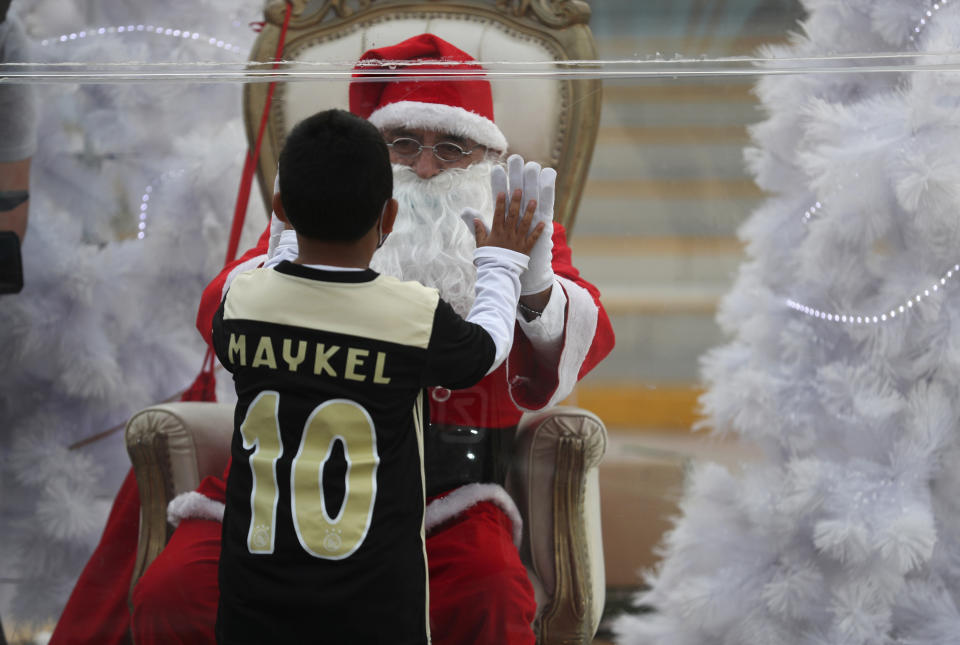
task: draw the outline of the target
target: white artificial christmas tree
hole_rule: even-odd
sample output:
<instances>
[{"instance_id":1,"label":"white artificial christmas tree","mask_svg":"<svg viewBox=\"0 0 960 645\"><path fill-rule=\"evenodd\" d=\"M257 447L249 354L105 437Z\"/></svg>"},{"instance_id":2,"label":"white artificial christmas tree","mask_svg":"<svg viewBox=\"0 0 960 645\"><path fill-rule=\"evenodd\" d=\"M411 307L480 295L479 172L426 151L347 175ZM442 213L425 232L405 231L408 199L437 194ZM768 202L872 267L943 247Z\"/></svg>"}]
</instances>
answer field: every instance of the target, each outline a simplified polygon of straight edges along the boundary
<instances>
[{"instance_id":1,"label":"white artificial christmas tree","mask_svg":"<svg viewBox=\"0 0 960 645\"><path fill-rule=\"evenodd\" d=\"M0 612L6 624L56 619L102 531L109 507L130 464L119 431L88 443L83 441L125 422L134 411L177 395L189 385L200 369L205 347L193 325L200 294L223 262L246 145L241 116L241 86L218 83L88 83L39 85L41 111L37 151L32 163L29 227L23 244L24 290L0 299L0 420L0 525L4 526L0 546ZM206 61L244 64L255 35L249 23L263 18L260 0L199 0L162 2L41 0L12 4L32 40L35 62L145 63ZM264 227L267 219L256 196L248 216L243 249Z\"/></svg>"},{"instance_id":2,"label":"white artificial christmas tree","mask_svg":"<svg viewBox=\"0 0 960 645\"><path fill-rule=\"evenodd\" d=\"M740 229L748 257L719 311L718 320L732 340L703 358L705 423L722 436L736 435L761 449L762 456L737 474L717 464L699 463L689 475L675 528L665 537L661 562L636 601L653 612L618 619L614 627L621 645L828 645L944 644L960 642L960 158L960 75L955 69L960 49L960 0L804 0L808 16L789 46L768 48L766 55L779 59L901 52L905 58L875 59L874 64L902 65L902 71L873 72L838 58L822 60L823 72L762 77L755 88L769 118L750 129L754 144L746 158L759 186L772 195ZM929 69L910 72L912 63Z\"/></svg>"}]
</instances>

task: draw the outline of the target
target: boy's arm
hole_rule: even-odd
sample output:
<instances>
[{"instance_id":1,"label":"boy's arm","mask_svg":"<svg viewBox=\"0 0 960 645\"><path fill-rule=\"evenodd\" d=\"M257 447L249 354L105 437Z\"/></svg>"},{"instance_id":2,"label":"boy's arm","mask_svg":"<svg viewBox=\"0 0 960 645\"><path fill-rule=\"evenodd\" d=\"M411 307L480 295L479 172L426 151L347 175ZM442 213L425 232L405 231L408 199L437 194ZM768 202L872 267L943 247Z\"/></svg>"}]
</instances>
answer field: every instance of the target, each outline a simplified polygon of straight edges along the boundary
<instances>
[{"instance_id":1,"label":"boy's arm","mask_svg":"<svg viewBox=\"0 0 960 645\"><path fill-rule=\"evenodd\" d=\"M498 368L508 356L513 341L515 314L520 293L520 276L527 267L528 256L507 249L494 246L486 246L475 249L474 262L477 267L477 278L475 286L475 301L465 320L480 326L492 339L495 349L492 363L484 374L488 374Z\"/></svg>"},{"instance_id":2,"label":"boy's arm","mask_svg":"<svg viewBox=\"0 0 960 645\"><path fill-rule=\"evenodd\" d=\"M475 250L474 261L477 266L476 296L473 306L465 319L461 318L448 303L440 299L434 315L433 328L429 344L427 366L423 385L439 385L452 389L460 389L472 386L500 366L509 353L514 335L515 311L520 289L519 276L527 266L527 256L507 249L487 246Z\"/></svg>"},{"instance_id":3,"label":"boy's arm","mask_svg":"<svg viewBox=\"0 0 960 645\"><path fill-rule=\"evenodd\" d=\"M468 322L458 315L448 303L441 299L435 308L431 336L427 351L427 358L421 386L441 386L451 389L460 389L470 387L481 380L495 360L496 348L492 337L480 325Z\"/></svg>"}]
</instances>

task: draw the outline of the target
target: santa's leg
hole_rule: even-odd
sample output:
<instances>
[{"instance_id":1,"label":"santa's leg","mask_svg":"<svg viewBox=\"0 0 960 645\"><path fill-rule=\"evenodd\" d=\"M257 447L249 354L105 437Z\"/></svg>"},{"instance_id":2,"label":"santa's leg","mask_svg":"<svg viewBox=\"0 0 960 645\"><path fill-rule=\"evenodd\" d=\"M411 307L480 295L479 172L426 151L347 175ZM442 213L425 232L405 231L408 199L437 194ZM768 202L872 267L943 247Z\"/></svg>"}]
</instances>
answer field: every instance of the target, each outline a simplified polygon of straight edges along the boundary
<instances>
[{"instance_id":1,"label":"santa's leg","mask_svg":"<svg viewBox=\"0 0 960 645\"><path fill-rule=\"evenodd\" d=\"M219 596L217 578L221 536L221 524L215 521L200 519L184 519L180 523L166 547L148 568L134 588L132 630L136 645L202 645L215 643L215 623Z\"/></svg>"},{"instance_id":2,"label":"santa's leg","mask_svg":"<svg viewBox=\"0 0 960 645\"><path fill-rule=\"evenodd\" d=\"M129 631L130 619L127 600L136 557L139 526L139 493L132 469L124 481L114 502L101 540L82 573L57 624L49 645L93 644L104 645L130 645Z\"/></svg>"},{"instance_id":3,"label":"santa's leg","mask_svg":"<svg viewBox=\"0 0 960 645\"><path fill-rule=\"evenodd\" d=\"M455 519L434 531L426 541L430 579L430 608L431 632L434 645L460 645L464 644L533 645L535 641L531 626L536 607L533 589L512 539L512 522L498 507L490 502L480 502L465 511Z\"/></svg>"}]
</instances>

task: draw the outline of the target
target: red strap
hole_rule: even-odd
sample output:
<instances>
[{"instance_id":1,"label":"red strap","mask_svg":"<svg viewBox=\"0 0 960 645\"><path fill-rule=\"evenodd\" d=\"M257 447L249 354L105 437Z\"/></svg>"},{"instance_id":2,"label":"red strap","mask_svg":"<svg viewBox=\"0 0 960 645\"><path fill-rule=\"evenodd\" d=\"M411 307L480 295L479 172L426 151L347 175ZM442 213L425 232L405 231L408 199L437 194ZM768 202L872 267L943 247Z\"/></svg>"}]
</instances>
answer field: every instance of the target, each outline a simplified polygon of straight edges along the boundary
<instances>
[{"instance_id":1,"label":"red strap","mask_svg":"<svg viewBox=\"0 0 960 645\"><path fill-rule=\"evenodd\" d=\"M199 401L216 402L216 378L214 372L215 363L214 360L214 353L212 347L208 346L207 351L204 357L203 367L193 383L183 393L180 398L181 401Z\"/></svg>"},{"instance_id":2,"label":"red strap","mask_svg":"<svg viewBox=\"0 0 960 645\"><path fill-rule=\"evenodd\" d=\"M256 140L252 151L248 149L240 182L224 266L230 264L235 258L250 196L253 177L255 173L273 97L276 82L270 82ZM182 401L216 401L215 357L212 347L208 345L201 371L193 382L181 396ZM282 58L285 39L291 16L292 6L288 0L283 23L274 59L273 69L277 69Z\"/></svg>"},{"instance_id":3,"label":"red strap","mask_svg":"<svg viewBox=\"0 0 960 645\"><path fill-rule=\"evenodd\" d=\"M232 226L225 261L225 266L235 259L248 204L254 174L261 149L263 136L265 131L276 83L270 82L256 140L252 152L248 148L237 197ZM273 69L277 69L281 60L287 31L291 16L291 5L288 0L285 15L274 59Z\"/></svg>"}]
</instances>

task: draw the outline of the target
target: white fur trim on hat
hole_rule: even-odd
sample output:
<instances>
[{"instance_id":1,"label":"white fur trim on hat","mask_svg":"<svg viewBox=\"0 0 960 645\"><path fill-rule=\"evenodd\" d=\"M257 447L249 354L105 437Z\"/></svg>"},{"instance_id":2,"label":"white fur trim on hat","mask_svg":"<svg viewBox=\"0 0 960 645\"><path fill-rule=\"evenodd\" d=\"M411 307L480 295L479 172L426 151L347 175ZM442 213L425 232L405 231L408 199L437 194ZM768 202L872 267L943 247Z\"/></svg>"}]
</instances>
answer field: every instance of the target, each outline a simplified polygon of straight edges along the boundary
<instances>
[{"instance_id":1,"label":"white fur trim on hat","mask_svg":"<svg viewBox=\"0 0 960 645\"><path fill-rule=\"evenodd\" d=\"M507 148L507 141L504 135L494 122L480 115L460 107L440 104L410 101L398 101L384 106L374 111L368 120L380 130L400 127L424 129L443 132L472 139L477 142L499 152L505 152Z\"/></svg>"},{"instance_id":2,"label":"white fur trim on hat","mask_svg":"<svg viewBox=\"0 0 960 645\"><path fill-rule=\"evenodd\" d=\"M486 501L495 504L508 516L512 524L512 536L514 544L519 548L522 537L522 519L519 511L515 503L503 487L497 484L485 483L476 483L466 485L456 489L443 497L436 499L427 505L425 515L425 532L430 533L433 529L458 516L471 507L478 503Z\"/></svg>"},{"instance_id":3,"label":"white fur trim on hat","mask_svg":"<svg viewBox=\"0 0 960 645\"><path fill-rule=\"evenodd\" d=\"M213 500L195 491L190 491L176 496L167 506L167 521L174 526L178 526L182 519L204 519L222 522L224 511L224 503Z\"/></svg>"}]
</instances>

